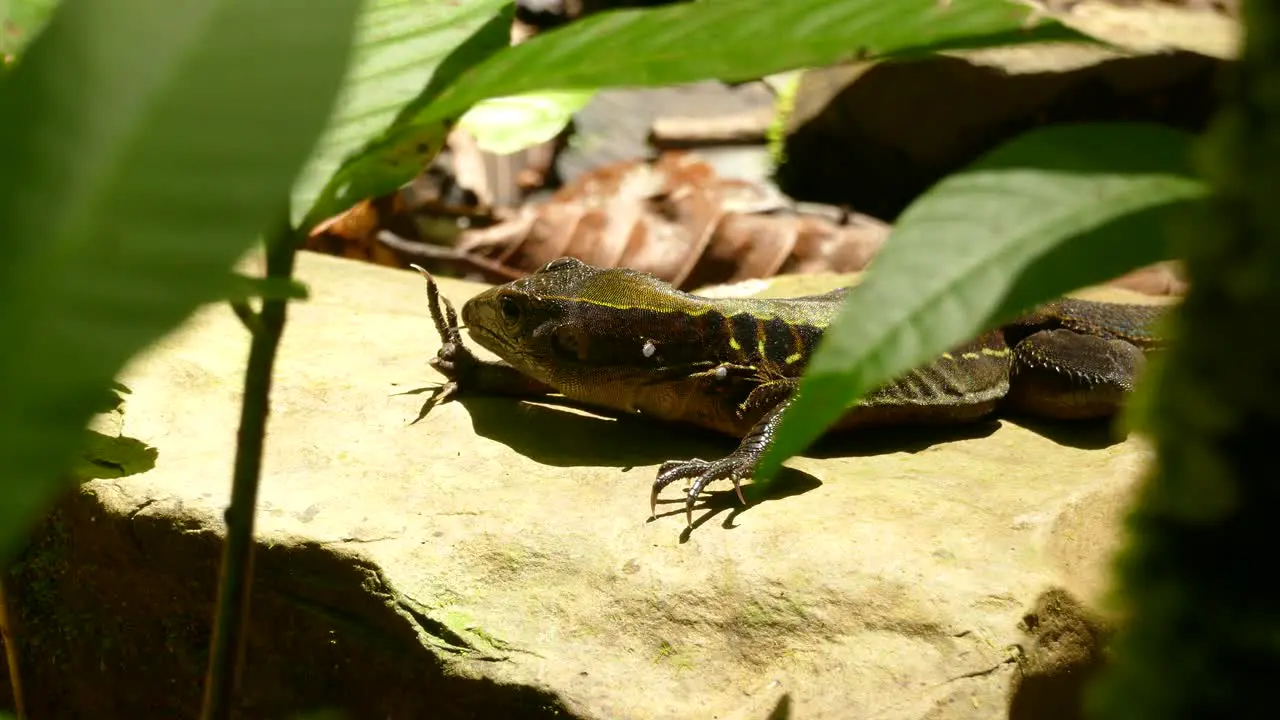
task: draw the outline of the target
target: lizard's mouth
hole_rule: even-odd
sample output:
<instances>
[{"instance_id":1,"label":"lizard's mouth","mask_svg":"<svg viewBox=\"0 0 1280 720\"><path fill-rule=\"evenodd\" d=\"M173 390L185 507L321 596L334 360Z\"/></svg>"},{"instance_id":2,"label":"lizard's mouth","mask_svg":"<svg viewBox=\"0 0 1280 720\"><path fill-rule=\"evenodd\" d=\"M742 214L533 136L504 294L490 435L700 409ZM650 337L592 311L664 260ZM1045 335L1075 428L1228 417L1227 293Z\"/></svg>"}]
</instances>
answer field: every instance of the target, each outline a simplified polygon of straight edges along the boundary
<instances>
[{"instance_id":1,"label":"lizard's mouth","mask_svg":"<svg viewBox=\"0 0 1280 720\"><path fill-rule=\"evenodd\" d=\"M473 325L468 323L466 327L472 339L480 346L504 359L510 356L513 347L507 339L500 335L491 331L482 325Z\"/></svg>"},{"instance_id":2,"label":"lizard's mouth","mask_svg":"<svg viewBox=\"0 0 1280 720\"><path fill-rule=\"evenodd\" d=\"M487 295L481 295L464 304L461 313L463 324L474 341L482 347L504 358L509 354L511 342L501 334L495 332L490 329L499 316L491 304L482 301Z\"/></svg>"}]
</instances>

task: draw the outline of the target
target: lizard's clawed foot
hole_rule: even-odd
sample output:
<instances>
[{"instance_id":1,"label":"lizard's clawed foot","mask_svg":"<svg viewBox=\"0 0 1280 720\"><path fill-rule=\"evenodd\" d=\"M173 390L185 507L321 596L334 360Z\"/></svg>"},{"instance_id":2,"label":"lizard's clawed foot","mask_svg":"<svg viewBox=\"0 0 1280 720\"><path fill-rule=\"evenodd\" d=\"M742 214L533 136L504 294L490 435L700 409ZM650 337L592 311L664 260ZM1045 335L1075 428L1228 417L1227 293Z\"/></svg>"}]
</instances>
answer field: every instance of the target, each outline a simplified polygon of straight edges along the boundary
<instances>
[{"instance_id":1,"label":"lizard's clawed foot","mask_svg":"<svg viewBox=\"0 0 1280 720\"><path fill-rule=\"evenodd\" d=\"M429 360L429 365L443 375L448 380L433 393L423 414L432 407L445 403L467 387L469 378L480 361L463 343L456 310L449 300L441 295L434 279L425 269L417 265L410 265L423 276L427 283L428 307L433 323L441 339L441 346L436 356Z\"/></svg>"},{"instance_id":2,"label":"lizard's clawed foot","mask_svg":"<svg viewBox=\"0 0 1280 720\"><path fill-rule=\"evenodd\" d=\"M733 481L735 491L740 502L746 505L740 482L743 477L749 477L754 469L754 461L735 452L724 458L714 461L708 461L697 458L680 461L670 461L663 463L660 467L651 492L651 514L656 518L656 505L659 492L668 485L678 480L693 478L693 483L687 492L685 504L687 525L692 527L692 510L697 497L708 484L718 479L729 479Z\"/></svg>"},{"instance_id":3,"label":"lizard's clawed foot","mask_svg":"<svg viewBox=\"0 0 1280 720\"><path fill-rule=\"evenodd\" d=\"M441 339L441 344L436 356L430 359L429 365L445 377L446 381L428 401L430 408L463 394L498 394L519 397L542 397L556 391L549 386L525 374L503 361L486 360L476 356L463 342L458 315L451 303L440 294L436 281L425 269L414 265L427 281L428 307L434 326Z\"/></svg>"}]
</instances>

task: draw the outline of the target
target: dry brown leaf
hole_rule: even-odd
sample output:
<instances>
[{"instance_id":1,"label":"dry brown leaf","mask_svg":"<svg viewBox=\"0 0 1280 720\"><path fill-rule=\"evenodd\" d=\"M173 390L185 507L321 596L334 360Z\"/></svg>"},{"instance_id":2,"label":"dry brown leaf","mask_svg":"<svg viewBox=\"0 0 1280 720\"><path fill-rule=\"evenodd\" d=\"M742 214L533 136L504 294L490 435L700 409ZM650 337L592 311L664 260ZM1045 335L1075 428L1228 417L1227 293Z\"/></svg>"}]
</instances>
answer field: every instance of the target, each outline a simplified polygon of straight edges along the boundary
<instances>
[{"instance_id":1,"label":"dry brown leaf","mask_svg":"<svg viewBox=\"0 0 1280 720\"><path fill-rule=\"evenodd\" d=\"M719 177L711 166L687 152L668 152L651 163L633 161L611 164L586 174L557 192L547 203L523 208L511 219L488 228L463 231L458 249L482 257L504 266L529 272L557 257L572 256L601 267L623 266L649 272L681 288L800 272L845 272L862 270L888 234L888 226L868 216L831 210L826 216L810 213L763 185Z\"/></svg>"},{"instance_id":2,"label":"dry brown leaf","mask_svg":"<svg viewBox=\"0 0 1280 720\"><path fill-rule=\"evenodd\" d=\"M890 226L872 217L825 206L794 203L767 186L719 177L711 166L688 152L667 152L653 162L631 161L603 166L557 191L546 203L524 205L513 214L489 226L451 229L454 245L419 242L424 216L451 224L477 210L452 206L437 199L414 209L401 192L366 201L318 226L306 243L309 249L400 267L426 259L434 268L458 271L498 283L518 278L559 257L572 256L599 267L626 267L649 272L685 290L783 274L848 273L865 269L890 233ZM1173 264L1163 263L1132 272L1109 283L1151 295L1181 295L1186 287Z\"/></svg>"}]
</instances>

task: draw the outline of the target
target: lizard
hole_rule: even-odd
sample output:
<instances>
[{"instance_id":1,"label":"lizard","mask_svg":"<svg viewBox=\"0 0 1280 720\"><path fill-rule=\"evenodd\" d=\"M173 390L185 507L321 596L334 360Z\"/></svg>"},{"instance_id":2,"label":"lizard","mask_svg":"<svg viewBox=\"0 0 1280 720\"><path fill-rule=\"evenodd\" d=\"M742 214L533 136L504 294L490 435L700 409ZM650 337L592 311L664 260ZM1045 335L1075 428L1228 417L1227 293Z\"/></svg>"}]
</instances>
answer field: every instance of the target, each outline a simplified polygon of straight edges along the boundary
<instances>
[{"instance_id":1,"label":"lizard","mask_svg":"<svg viewBox=\"0 0 1280 720\"><path fill-rule=\"evenodd\" d=\"M798 298L710 298L682 292L650 274L623 268L600 269L566 256L549 262L528 276L486 290L463 304L462 322L427 270L414 265L427 281L429 311L443 344L429 364L446 377L427 409L465 391L533 397L558 394L587 406L697 426L741 439L736 449L723 458L674 460L662 463L650 490L651 517L655 517L659 491L677 480L692 480L685 499L686 521L691 526L694 501L711 481L730 479L742 504L741 480L749 479L776 432L784 410L790 405L807 362L851 288ZM1164 343L1154 327L1163 310L1161 306L1061 298L1040 306L945 353L861 397L828 432L878 426L974 422L1004 411L1061 420L1106 418L1116 413L1145 365L1147 354ZM465 327L475 342L498 356L498 361L481 360L463 344L460 330Z\"/></svg>"}]
</instances>

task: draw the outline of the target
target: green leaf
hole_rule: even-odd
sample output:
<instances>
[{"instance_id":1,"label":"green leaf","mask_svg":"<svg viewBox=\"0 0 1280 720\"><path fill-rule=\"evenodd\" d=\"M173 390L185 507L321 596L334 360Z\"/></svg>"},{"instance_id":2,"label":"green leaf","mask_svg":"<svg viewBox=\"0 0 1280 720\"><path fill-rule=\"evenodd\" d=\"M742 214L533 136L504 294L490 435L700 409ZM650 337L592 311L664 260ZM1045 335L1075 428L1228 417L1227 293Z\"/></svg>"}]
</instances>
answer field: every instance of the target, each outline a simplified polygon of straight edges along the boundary
<instances>
[{"instance_id":1,"label":"green leaf","mask_svg":"<svg viewBox=\"0 0 1280 720\"><path fill-rule=\"evenodd\" d=\"M100 393L98 402L94 409L94 413L101 413L110 412L118 409L125 401L123 395L131 394L132 392L128 387L117 381L112 381L108 387L102 389Z\"/></svg>"},{"instance_id":2,"label":"green leaf","mask_svg":"<svg viewBox=\"0 0 1280 720\"><path fill-rule=\"evenodd\" d=\"M602 13L537 36L482 63L442 94L427 112L445 114L465 108L486 97L512 95L539 89L569 89L624 85L663 85L713 78L729 81L756 78L794 68L826 65L844 59L919 56L940 51L1046 41L1089 41L1085 36L1047 19L1030 24L1030 9L1004 0L899 0L889 3L878 0L795 0L791 2L761 3L754 0L717 0L713 2L683 3L655 9Z\"/></svg>"},{"instance_id":3,"label":"green leaf","mask_svg":"<svg viewBox=\"0 0 1280 720\"><path fill-rule=\"evenodd\" d=\"M0 270L0 321L5 349L0 357L0 453L0 567L9 559L29 526L62 488L89 418L101 404L103 391L132 356L171 330L201 304L226 296L233 266L269 222L278 222L294 176L324 127L344 71L359 6L357 0L182 0L65 0L0 88L0 236L5 244Z\"/></svg>"},{"instance_id":4,"label":"green leaf","mask_svg":"<svg viewBox=\"0 0 1280 720\"><path fill-rule=\"evenodd\" d=\"M408 2L404 0L369 0L358 31L355 54L334 119L296 185L293 195L294 220L305 216L301 227L308 228L362 200L395 189L423 170L443 147L451 120L440 115L415 123L412 116L440 93L447 85L477 62L508 45L514 6L507 0L440 0ZM395 124L399 132L393 137L386 137L386 130Z\"/></svg>"},{"instance_id":5,"label":"green leaf","mask_svg":"<svg viewBox=\"0 0 1280 720\"><path fill-rule=\"evenodd\" d=\"M309 299L309 288L303 283L293 278L259 277L252 277L235 272L231 291L226 298L231 301L243 301L254 298L301 300Z\"/></svg>"},{"instance_id":6,"label":"green leaf","mask_svg":"<svg viewBox=\"0 0 1280 720\"><path fill-rule=\"evenodd\" d=\"M48 20L59 0L0 0L0 56L9 55L20 55L23 49L42 28Z\"/></svg>"},{"instance_id":7,"label":"green leaf","mask_svg":"<svg viewBox=\"0 0 1280 720\"><path fill-rule=\"evenodd\" d=\"M853 290L808 367L798 393L757 473L758 480L772 477L785 459L807 448L857 397L1035 304L1168 257L1166 228L1188 204L1206 195L1206 185L1194 177L1190 165L1190 135L1161 126L1136 124L1083 124L1034 130L1001 146L964 171L943 180L904 212L862 284Z\"/></svg>"},{"instance_id":8,"label":"green leaf","mask_svg":"<svg viewBox=\"0 0 1280 720\"><path fill-rule=\"evenodd\" d=\"M677 4L655 9L613 11L594 15L503 50L470 68L440 93L428 92L414 102L365 154L371 157L406 156L406 161L393 165L387 163L345 164L307 214L307 226L364 199L391 191L410 180L423 167L414 150L430 150L433 129L486 98L518 95L539 90L591 89L608 86L642 86L681 83L704 79L743 80L798 67L820 66L851 57L911 57L938 51L1045 41L1089 41L1086 37L1051 20L1029 21L1029 9L1004 0L893 0L799 0L764 3L753 0L719 0Z\"/></svg>"},{"instance_id":9,"label":"green leaf","mask_svg":"<svg viewBox=\"0 0 1280 720\"><path fill-rule=\"evenodd\" d=\"M545 91L509 97L493 98L482 101L466 112L458 122L459 126L471 133L480 149L497 154L511 154L553 138L563 130L576 112L584 107L594 95L594 90L574 90L570 91Z\"/></svg>"}]
</instances>

